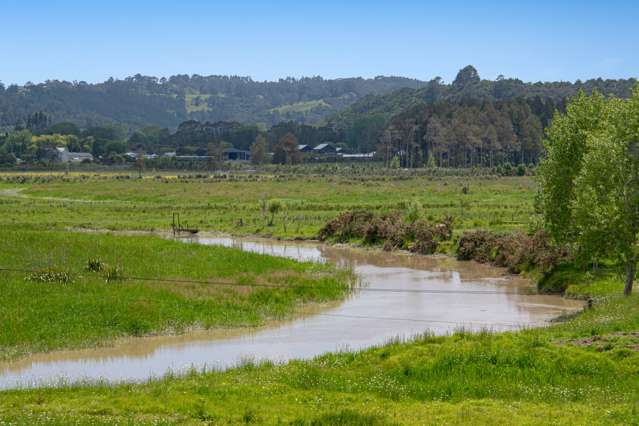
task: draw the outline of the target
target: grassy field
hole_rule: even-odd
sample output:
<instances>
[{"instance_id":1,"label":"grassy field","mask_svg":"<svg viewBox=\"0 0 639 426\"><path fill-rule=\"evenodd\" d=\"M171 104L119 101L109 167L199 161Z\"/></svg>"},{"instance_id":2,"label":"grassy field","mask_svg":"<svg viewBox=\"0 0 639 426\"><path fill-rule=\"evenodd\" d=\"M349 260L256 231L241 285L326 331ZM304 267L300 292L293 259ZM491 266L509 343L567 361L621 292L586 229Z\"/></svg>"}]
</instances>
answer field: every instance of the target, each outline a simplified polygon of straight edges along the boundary
<instances>
[{"instance_id":1,"label":"grassy field","mask_svg":"<svg viewBox=\"0 0 639 426\"><path fill-rule=\"evenodd\" d=\"M378 211L403 210L413 199L422 203L427 217L437 221L446 215L455 216L455 229L489 229L502 230L525 229L529 224L536 185L530 177L497 178L493 177L452 177L448 178L388 176L362 177L343 175L317 174L309 176L237 174L224 177L203 175L189 178L168 175L126 179L122 175L48 176L33 176L20 181L6 174L0 181L0 226L42 229L75 227L122 229L169 230L173 212L180 212L182 219L190 225L203 230L223 231L239 235L255 234L272 236L314 238L321 226L344 210L363 209ZM269 226L270 213L262 211L261 201L280 200L284 207Z\"/></svg>"},{"instance_id":2,"label":"grassy field","mask_svg":"<svg viewBox=\"0 0 639 426\"><path fill-rule=\"evenodd\" d=\"M401 210L413 199L422 202L427 217L455 216L455 229L526 230L532 222L535 185L531 178L449 177L382 175L372 177L322 173L305 176L278 173L229 175L225 177L149 175L140 181L112 174L57 176L32 175L22 178L10 174L0 175L0 228L9 230L0 245L0 262L40 269L56 266L70 270L75 282L59 286L25 281L25 274L14 274L3 286L1 353L6 359L31 351L99 344L123 335L182 329L191 325L229 326L253 324L290 314L300 302L336 299L344 295L347 276L330 269L217 248L193 246L154 238L71 233L63 230L69 227L169 230L173 210L199 229L244 234L313 238L325 222L346 209ZM621 297L622 281L617 272L604 268L590 274L567 266L553 278L568 283L567 295L578 297L594 296L594 308L547 328L500 334L459 332L451 336L426 336L411 342L398 342L356 353L328 354L311 361L296 361L285 365L251 364L225 372L189 374L136 385L79 385L63 388L0 392L0 424L251 424L336 425L447 424L639 424L639 296ZM120 265L124 274L253 282L312 283L312 292L288 290L239 292L203 286L169 286L131 281L106 283L103 276L84 271L88 257L99 258L110 265ZM261 200L281 200L288 208L277 214L272 227L261 210ZM71 302L92 321L61 311ZM48 327L43 325L43 316L59 320ZM24 307L30 297L34 306Z\"/></svg>"},{"instance_id":3,"label":"grassy field","mask_svg":"<svg viewBox=\"0 0 639 426\"><path fill-rule=\"evenodd\" d=\"M234 249L187 244L151 236L122 236L54 231L4 231L0 241L0 267L40 271L36 274L0 271L0 325L0 361L35 352L108 344L118 337L181 332L191 327L203 328L253 326L259 325L270 319L280 319L291 315L303 302L321 302L342 298L348 290L349 276L346 271L337 271L328 266L298 263L290 260L247 253ZM200 283L147 281L118 279L118 275L176 280L206 281L229 284L225 286ZM89 259L100 260L104 270L93 272L87 269ZM258 288L245 285L281 285L292 288Z\"/></svg>"}]
</instances>

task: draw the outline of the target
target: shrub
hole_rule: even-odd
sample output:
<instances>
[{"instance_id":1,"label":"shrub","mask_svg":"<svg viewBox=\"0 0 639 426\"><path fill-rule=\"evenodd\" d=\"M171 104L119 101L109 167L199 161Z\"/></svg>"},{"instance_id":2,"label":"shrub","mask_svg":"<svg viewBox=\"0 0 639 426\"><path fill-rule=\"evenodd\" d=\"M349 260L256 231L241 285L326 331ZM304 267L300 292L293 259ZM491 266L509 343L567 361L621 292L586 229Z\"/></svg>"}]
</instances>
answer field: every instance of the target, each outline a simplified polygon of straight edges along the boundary
<instances>
[{"instance_id":1,"label":"shrub","mask_svg":"<svg viewBox=\"0 0 639 426\"><path fill-rule=\"evenodd\" d=\"M319 239L322 241L333 239L339 242L344 242L354 238L362 238L369 224L372 220L374 216L372 213L364 211L347 211L342 213L336 218L330 221L323 227L319 230Z\"/></svg>"},{"instance_id":2,"label":"shrub","mask_svg":"<svg viewBox=\"0 0 639 426\"><path fill-rule=\"evenodd\" d=\"M319 237L321 241L331 240L339 242L344 242L353 239L361 239L364 244L373 245L382 245L384 249L388 251L398 248L404 248L416 253L425 254L431 254L436 252L439 242L449 240L452 236L452 227L453 219L449 216L441 223L434 224L424 219L416 219L410 223L405 220L399 212L378 215L364 211L357 211L353 212L347 211L342 213L336 218L328 222L319 232Z\"/></svg>"},{"instance_id":3,"label":"shrub","mask_svg":"<svg viewBox=\"0 0 639 426\"><path fill-rule=\"evenodd\" d=\"M497 234L485 231L465 232L459 240L456 257L460 260L473 260L483 263L492 263L497 266L506 267L510 272L515 273L536 269L545 274L552 272L561 261L566 259L567 255L566 251L554 246L543 231L538 231L531 236L518 232L507 234Z\"/></svg>"},{"instance_id":4,"label":"shrub","mask_svg":"<svg viewBox=\"0 0 639 426\"><path fill-rule=\"evenodd\" d=\"M438 236L437 228L439 225L434 226L425 220L418 220L412 225L411 229L414 240L414 242L409 248L411 252L422 254L434 254L438 245L436 240Z\"/></svg>"},{"instance_id":5,"label":"shrub","mask_svg":"<svg viewBox=\"0 0 639 426\"><path fill-rule=\"evenodd\" d=\"M459 240L457 251L457 258L460 260L474 260L481 263L487 263L492 261L491 254L494 244L495 235L486 231L474 231L472 232L465 232Z\"/></svg>"}]
</instances>

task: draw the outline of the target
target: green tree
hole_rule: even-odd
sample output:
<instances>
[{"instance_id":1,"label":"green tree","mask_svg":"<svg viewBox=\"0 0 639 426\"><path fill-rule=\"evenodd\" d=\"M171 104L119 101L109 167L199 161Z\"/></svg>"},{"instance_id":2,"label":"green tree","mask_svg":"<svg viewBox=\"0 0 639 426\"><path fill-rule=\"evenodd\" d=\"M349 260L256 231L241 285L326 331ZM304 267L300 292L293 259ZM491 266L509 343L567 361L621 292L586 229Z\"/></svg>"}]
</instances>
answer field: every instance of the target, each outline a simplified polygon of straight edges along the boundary
<instances>
[{"instance_id":1,"label":"green tree","mask_svg":"<svg viewBox=\"0 0 639 426\"><path fill-rule=\"evenodd\" d=\"M250 149L251 153L251 162L256 165L265 163L267 156L267 145L266 138L262 134L258 134L256 138L254 143L252 144Z\"/></svg>"},{"instance_id":2,"label":"green tree","mask_svg":"<svg viewBox=\"0 0 639 426\"><path fill-rule=\"evenodd\" d=\"M548 154L540 169L541 205L548 228L557 240L573 244L579 257L591 261L605 257L624 265L626 278L623 294L631 295L639 252L638 236L639 232L639 85L631 99L626 101L614 98L607 100L597 94L590 96L579 95L569 106L566 114L556 116L548 133L549 137L546 143Z\"/></svg>"}]
</instances>

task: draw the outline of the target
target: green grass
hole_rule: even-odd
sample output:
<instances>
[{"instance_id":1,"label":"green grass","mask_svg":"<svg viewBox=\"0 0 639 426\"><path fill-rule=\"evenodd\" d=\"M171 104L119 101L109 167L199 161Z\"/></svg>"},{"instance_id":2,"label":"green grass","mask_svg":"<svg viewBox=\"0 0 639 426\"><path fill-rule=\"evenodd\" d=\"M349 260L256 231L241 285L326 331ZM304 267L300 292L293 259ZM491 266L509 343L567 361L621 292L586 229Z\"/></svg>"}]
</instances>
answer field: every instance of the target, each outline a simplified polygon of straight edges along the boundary
<instances>
[{"instance_id":1,"label":"green grass","mask_svg":"<svg viewBox=\"0 0 639 426\"><path fill-rule=\"evenodd\" d=\"M33 282L27 279L29 274L18 272L0 272L0 325L0 360L13 358L30 353L107 344L119 337L180 332L191 327L235 327L260 325L270 319L280 319L291 315L302 303L335 300L346 295L349 273L326 266L243 252L236 249L189 244L148 236L122 236L51 231L5 231L0 242L0 267L63 271L71 274L72 282ZM107 282L103 273L86 271L89 258L98 259L111 267L119 267L125 276L221 282L231 284L226 286L196 283L125 280ZM290 288L252 288L236 284L279 284Z\"/></svg>"},{"instance_id":2,"label":"green grass","mask_svg":"<svg viewBox=\"0 0 639 426\"><path fill-rule=\"evenodd\" d=\"M314 109L323 108L328 108L331 106L323 100L315 100L311 101L298 102L291 104L287 104L276 107L268 111L272 112L276 112L281 114L294 113L305 113L309 112Z\"/></svg>"},{"instance_id":3,"label":"green grass","mask_svg":"<svg viewBox=\"0 0 639 426\"><path fill-rule=\"evenodd\" d=\"M169 230L173 211L178 211L188 224L203 230L223 231L238 235L254 234L290 238L296 237L313 238L324 224L344 210L363 209L378 211L402 210L412 200L419 200L424 205L426 217L437 220L446 215L455 216L455 229L482 229L503 230L526 229L533 213L533 200L536 187L531 178L470 178L455 177L447 178L378 176L372 178L342 175L285 176L276 174L258 175L236 174L222 179L205 175L199 178L181 178L165 175L159 178L148 176L144 179L116 179L117 175L101 174L84 178L76 177L36 178L23 183L0 183L0 191L19 189L24 197L0 196L0 225L43 229L71 227L160 230ZM271 227L260 211L260 199L280 199L287 207L287 214L279 213ZM465 185L469 190L466 195L462 190Z\"/></svg>"},{"instance_id":4,"label":"green grass","mask_svg":"<svg viewBox=\"0 0 639 426\"><path fill-rule=\"evenodd\" d=\"M208 99L212 96L209 94L187 93L185 96L185 106L187 113L200 112L206 112L210 110L208 103Z\"/></svg>"}]
</instances>

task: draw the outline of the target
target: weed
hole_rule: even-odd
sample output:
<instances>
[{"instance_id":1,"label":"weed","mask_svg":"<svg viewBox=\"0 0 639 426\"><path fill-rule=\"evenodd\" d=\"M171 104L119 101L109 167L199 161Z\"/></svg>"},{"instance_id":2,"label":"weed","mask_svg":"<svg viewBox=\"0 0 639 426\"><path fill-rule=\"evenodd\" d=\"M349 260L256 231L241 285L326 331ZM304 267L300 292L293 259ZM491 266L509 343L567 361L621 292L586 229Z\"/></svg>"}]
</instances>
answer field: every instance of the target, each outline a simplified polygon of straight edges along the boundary
<instances>
[{"instance_id":1,"label":"weed","mask_svg":"<svg viewBox=\"0 0 639 426\"><path fill-rule=\"evenodd\" d=\"M67 271L63 271L52 269L46 269L44 270L38 271L30 273L26 276L26 280L31 282L38 283L45 283L49 284L51 283L70 284L74 282L74 278L72 274Z\"/></svg>"}]
</instances>

